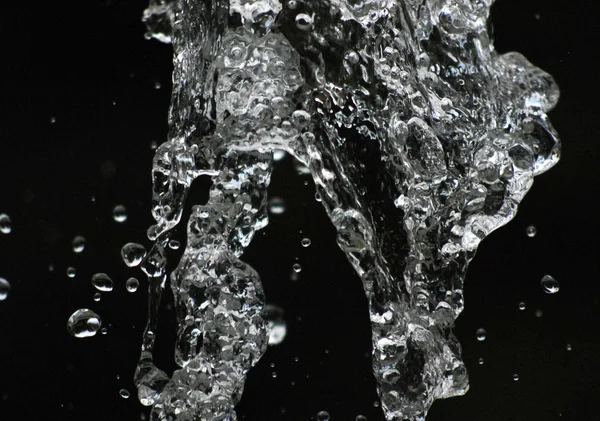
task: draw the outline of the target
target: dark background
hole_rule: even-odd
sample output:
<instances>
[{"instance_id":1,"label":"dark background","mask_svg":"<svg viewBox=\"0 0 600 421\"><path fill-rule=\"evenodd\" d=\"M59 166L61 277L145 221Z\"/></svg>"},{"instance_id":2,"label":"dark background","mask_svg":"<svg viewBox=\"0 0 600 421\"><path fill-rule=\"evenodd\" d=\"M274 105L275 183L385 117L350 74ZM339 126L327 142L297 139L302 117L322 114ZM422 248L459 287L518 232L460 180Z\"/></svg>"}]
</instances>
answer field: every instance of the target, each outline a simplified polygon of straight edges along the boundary
<instances>
[{"instance_id":1,"label":"dark background","mask_svg":"<svg viewBox=\"0 0 600 421\"><path fill-rule=\"evenodd\" d=\"M0 275L13 284L8 299L0 304L0 420L138 420L146 411L135 398L121 399L118 392L122 387L135 394L132 379L146 315L146 283L139 269L127 269L119 257L120 247L129 240L149 245L144 232L151 222L150 194L151 143L165 140L170 91L171 47L144 39L140 18L145 1L11 2L3 5L0 20L2 47L0 66L0 212L12 217L13 233L0 236ZM563 96L550 116L563 141L562 161L537 179L514 221L483 241L466 280L466 309L457 322L456 331L470 375L471 389L465 397L435 402L428 421L599 420L596 403L600 388L598 220L599 147L598 24L592 1L498 0L492 11L497 49L501 52L516 50L556 77ZM271 348L249 375L238 414L242 420L311 420L322 410L330 412L332 421L352 421L360 413L372 421L382 421L370 365L370 327L362 285L334 241L334 230L319 203L314 200L314 187L308 175L298 175L290 158L277 164L270 192L285 199L288 211L272 218L269 226L257 236L243 257L260 272L269 302L284 308L289 334L281 345ZM73 311L84 306L99 312L109 333L86 339L71 338L66 331L66 320ZM167 298L163 303L156 355L159 366L172 371L173 319ZM107 272L117 284L95 304L90 279L95 272ZM560 282L560 292L551 296L541 291L540 278L549 273ZM126 205L129 219L121 225L112 220L111 211L117 203ZM72 253L71 239L80 233L88 240L83 254ZM142 287L132 295L123 287L129 275L139 277ZM303 268L297 281L290 280L291 267L297 257ZM206 181L196 183L191 201L201 201ZM480 326L487 330L487 340L478 343L475 333ZM535 239L524 235L529 223L539 228ZM64 272L72 264L78 273L70 280ZM303 249L301 238L310 237L313 245ZM525 311L517 309L520 301L527 302Z\"/></svg>"}]
</instances>

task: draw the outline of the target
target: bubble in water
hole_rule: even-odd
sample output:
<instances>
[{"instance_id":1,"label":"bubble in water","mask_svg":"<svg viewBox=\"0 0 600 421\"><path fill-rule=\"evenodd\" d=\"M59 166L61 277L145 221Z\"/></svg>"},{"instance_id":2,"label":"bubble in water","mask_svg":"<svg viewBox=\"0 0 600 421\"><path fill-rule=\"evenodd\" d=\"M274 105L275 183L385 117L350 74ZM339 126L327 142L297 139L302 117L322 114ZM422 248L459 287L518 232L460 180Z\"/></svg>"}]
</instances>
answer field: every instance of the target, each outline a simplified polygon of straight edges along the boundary
<instances>
[{"instance_id":1,"label":"bubble in water","mask_svg":"<svg viewBox=\"0 0 600 421\"><path fill-rule=\"evenodd\" d=\"M268 345L277 345L281 343L284 339L287 333L287 326L285 321L283 317L284 313L283 309L277 306L271 304L267 304L264 309L267 319L267 323Z\"/></svg>"},{"instance_id":2,"label":"bubble in water","mask_svg":"<svg viewBox=\"0 0 600 421\"><path fill-rule=\"evenodd\" d=\"M317 421L329 421L330 417L330 415L328 412L324 411L320 411L317 415Z\"/></svg>"},{"instance_id":3,"label":"bubble in water","mask_svg":"<svg viewBox=\"0 0 600 421\"><path fill-rule=\"evenodd\" d=\"M527 236L531 238L536 236L537 230L535 226L532 225L527 227L526 232Z\"/></svg>"},{"instance_id":4,"label":"bubble in water","mask_svg":"<svg viewBox=\"0 0 600 421\"><path fill-rule=\"evenodd\" d=\"M107 274L103 273L95 273L92 278L92 285L98 290L104 292L109 292L113 290L114 284L111 278Z\"/></svg>"},{"instance_id":5,"label":"bubble in water","mask_svg":"<svg viewBox=\"0 0 600 421\"><path fill-rule=\"evenodd\" d=\"M101 294L98 292L96 292L93 297L94 301L98 302L99 301L101 300Z\"/></svg>"},{"instance_id":6,"label":"bubble in water","mask_svg":"<svg viewBox=\"0 0 600 421\"><path fill-rule=\"evenodd\" d=\"M86 241L84 237L79 235L74 237L72 244L73 250L76 253L80 253L84 250Z\"/></svg>"},{"instance_id":7,"label":"bubble in water","mask_svg":"<svg viewBox=\"0 0 600 421\"><path fill-rule=\"evenodd\" d=\"M140 244L136 243L127 243L122 247L121 252L122 259L125 264L129 267L133 267L137 266L141 263L147 252L144 247Z\"/></svg>"},{"instance_id":8,"label":"bubble in water","mask_svg":"<svg viewBox=\"0 0 600 421\"><path fill-rule=\"evenodd\" d=\"M367 421L367 418L366 417L362 415L358 415L355 420L356 421Z\"/></svg>"},{"instance_id":9,"label":"bubble in water","mask_svg":"<svg viewBox=\"0 0 600 421\"><path fill-rule=\"evenodd\" d=\"M119 223L125 222L127 219L127 215L125 206L121 205L116 205L113 210L112 214L115 221Z\"/></svg>"},{"instance_id":10,"label":"bubble in water","mask_svg":"<svg viewBox=\"0 0 600 421\"><path fill-rule=\"evenodd\" d=\"M518 374L514 374L513 377L513 379L515 382L519 380L519 376Z\"/></svg>"},{"instance_id":11,"label":"bubble in water","mask_svg":"<svg viewBox=\"0 0 600 421\"><path fill-rule=\"evenodd\" d=\"M309 31L311 28L313 23L313 19L308 15L304 13L301 13L297 15L295 19L296 27L301 30L305 31Z\"/></svg>"},{"instance_id":12,"label":"bubble in water","mask_svg":"<svg viewBox=\"0 0 600 421\"><path fill-rule=\"evenodd\" d=\"M285 203L283 199L279 197L274 197L269 200L269 202L268 209L271 214L275 215L279 215L284 213L286 208L285 207Z\"/></svg>"},{"instance_id":13,"label":"bubble in water","mask_svg":"<svg viewBox=\"0 0 600 421\"><path fill-rule=\"evenodd\" d=\"M549 294L553 294L559 291L560 286L559 285L558 281L551 276L550 275L546 275L542 278L541 283L542 287L545 292Z\"/></svg>"},{"instance_id":14,"label":"bubble in water","mask_svg":"<svg viewBox=\"0 0 600 421\"><path fill-rule=\"evenodd\" d=\"M9 282L5 279L0 277L0 301L4 301L7 297L11 287Z\"/></svg>"},{"instance_id":15,"label":"bubble in water","mask_svg":"<svg viewBox=\"0 0 600 421\"><path fill-rule=\"evenodd\" d=\"M69 278L74 278L76 275L76 270L75 268L70 266L70 267L67 268L66 273Z\"/></svg>"},{"instance_id":16,"label":"bubble in water","mask_svg":"<svg viewBox=\"0 0 600 421\"><path fill-rule=\"evenodd\" d=\"M96 313L88 309L79 309L70 316L67 323L67 330L73 337L80 338L91 337L95 335L101 326L101 319Z\"/></svg>"},{"instance_id":17,"label":"bubble in water","mask_svg":"<svg viewBox=\"0 0 600 421\"><path fill-rule=\"evenodd\" d=\"M10 217L6 214L0 214L0 232L4 234L8 234L10 233L12 229L12 225Z\"/></svg>"},{"instance_id":18,"label":"bubble in water","mask_svg":"<svg viewBox=\"0 0 600 421\"><path fill-rule=\"evenodd\" d=\"M126 287L127 291L132 293L137 291L137 289L139 286L139 282L136 278L130 277L126 282Z\"/></svg>"},{"instance_id":19,"label":"bubble in water","mask_svg":"<svg viewBox=\"0 0 600 421\"><path fill-rule=\"evenodd\" d=\"M311 240L308 238L303 238L301 241L301 245L306 248L307 246L308 248L311 244Z\"/></svg>"},{"instance_id":20,"label":"bubble in water","mask_svg":"<svg viewBox=\"0 0 600 421\"><path fill-rule=\"evenodd\" d=\"M292 267L293 271L297 273L301 272L302 269L300 264L298 263L294 263Z\"/></svg>"},{"instance_id":21,"label":"bubble in water","mask_svg":"<svg viewBox=\"0 0 600 421\"><path fill-rule=\"evenodd\" d=\"M521 310L522 311L526 309L526 303L524 302L520 302L518 307L520 311Z\"/></svg>"},{"instance_id":22,"label":"bubble in water","mask_svg":"<svg viewBox=\"0 0 600 421\"><path fill-rule=\"evenodd\" d=\"M486 338L486 330L482 328L478 328L476 332L476 336L478 341L484 341Z\"/></svg>"},{"instance_id":23,"label":"bubble in water","mask_svg":"<svg viewBox=\"0 0 600 421\"><path fill-rule=\"evenodd\" d=\"M119 392L119 394L122 398L127 399L130 397L130 394L128 390L126 389L121 389Z\"/></svg>"}]
</instances>

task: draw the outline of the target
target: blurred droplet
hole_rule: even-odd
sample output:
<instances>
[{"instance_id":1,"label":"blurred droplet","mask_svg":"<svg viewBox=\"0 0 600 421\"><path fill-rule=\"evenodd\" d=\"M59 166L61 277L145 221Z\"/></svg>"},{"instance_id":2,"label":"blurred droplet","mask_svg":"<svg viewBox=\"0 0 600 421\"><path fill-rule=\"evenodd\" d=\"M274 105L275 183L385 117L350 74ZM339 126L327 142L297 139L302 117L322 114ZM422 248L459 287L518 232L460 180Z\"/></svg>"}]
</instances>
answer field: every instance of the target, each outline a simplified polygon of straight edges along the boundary
<instances>
[{"instance_id":1,"label":"blurred droplet","mask_svg":"<svg viewBox=\"0 0 600 421\"><path fill-rule=\"evenodd\" d=\"M273 214L274 215L279 215L284 213L286 208L285 207L285 203L283 199L279 197L274 197L269 200L268 209L269 213Z\"/></svg>"},{"instance_id":2,"label":"blurred droplet","mask_svg":"<svg viewBox=\"0 0 600 421\"><path fill-rule=\"evenodd\" d=\"M330 415L328 412L324 411L320 411L317 415L317 421L329 421L330 417Z\"/></svg>"},{"instance_id":3,"label":"blurred droplet","mask_svg":"<svg viewBox=\"0 0 600 421\"><path fill-rule=\"evenodd\" d=\"M127 399L131 396L130 395L129 391L125 389L121 389L119 392L119 394L122 398Z\"/></svg>"}]
</instances>

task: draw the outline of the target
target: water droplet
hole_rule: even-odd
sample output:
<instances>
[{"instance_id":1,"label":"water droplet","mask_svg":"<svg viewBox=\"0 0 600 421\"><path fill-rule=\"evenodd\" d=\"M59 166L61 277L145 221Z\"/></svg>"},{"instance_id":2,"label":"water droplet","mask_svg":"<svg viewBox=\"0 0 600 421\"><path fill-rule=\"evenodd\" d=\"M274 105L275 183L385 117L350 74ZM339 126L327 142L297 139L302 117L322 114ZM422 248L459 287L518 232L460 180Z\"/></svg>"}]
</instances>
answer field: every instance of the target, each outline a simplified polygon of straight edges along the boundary
<instances>
[{"instance_id":1,"label":"water droplet","mask_svg":"<svg viewBox=\"0 0 600 421\"><path fill-rule=\"evenodd\" d=\"M328 412L324 411L320 411L317 415L317 421L329 421L330 417L330 415Z\"/></svg>"},{"instance_id":2,"label":"water droplet","mask_svg":"<svg viewBox=\"0 0 600 421\"><path fill-rule=\"evenodd\" d=\"M276 372L272 372L272 377L275 378L277 377L277 373Z\"/></svg>"},{"instance_id":3,"label":"water droplet","mask_svg":"<svg viewBox=\"0 0 600 421\"><path fill-rule=\"evenodd\" d=\"M302 269L300 264L298 263L294 263L292 267L293 271L297 273L301 272Z\"/></svg>"},{"instance_id":4,"label":"water droplet","mask_svg":"<svg viewBox=\"0 0 600 421\"><path fill-rule=\"evenodd\" d=\"M86 241L84 237L79 235L74 237L72 244L73 250L76 253L80 253L84 250Z\"/></svg>"},{"instance_id":5,"label":"water droplet","mask_svg":"<svg viewBox=\"0 0 600 421\"><path fill-rule=\"evenodd\" d=\"M478 359L478 363L481 365L485 364L484 363L484 359L482 357Z\"/></svg>"},{"instance_id":6,"label":"water droplet","mask_svg":"<svg viewBox=\"0 0 600 421\"><path fill-rule=\"evenodd\" d=\"M267 304L264 309L267 319L267 323L268 345L277 345L283 342L287 333L287 326L285 321L283 317L284 313L283 309L277 306L271 304Z\"/></svg>"},{"instance_id":7,"label":"water droplet","mask_svg":"<svg viewBox=\"0 0 600 421\"><path fill-rule=\"evenodd\" d=\"M7 297L11 287L10 283L5 279L0 277L0 301L4 301Z\"/></svg>"},{"instance_id":8,"label":"water droplet","mask_svg":"<svg viewBox=\"0 0 600 421\"><path fill-rule=\"evenodd\" d=\"M67 330L73 337L80 338L91 337L95 335L101 326L101 319L96 313L88 309L79 309L70 316L67 323Z\"/></svg>"},{"instance_id":9,"label":"water droplet","mask_svg":"<svg viewBox=\"0 0 600 421\"><path fill-rule=\"evenodd\" d=\"M98 290L104 292L109 292L113 290L114 284L111 278L107 274L103 273L95 273L92 278L92 285Z\"/></svg>"},{"instance_id":10,"label":"water droplet","mask_svg":"<svg viewBox=\"0 0 600 421\"><path fill-rule=\"evenodd\" d=\"M12 225L10 217L6 214L0 214L0 232L4 234L9 234L12 230Z\"/></svg>"},{"instance_id":11,"label":"water droplet","mask_svg":"<svg viewBox=\"0 0 600 421\"><path fill-rule=\"evenodd\" d=\"M519 376L518 374L514 374L513 376L513 380L516 382L517 381L519 381Z\"/></svg>"},{"instance_id":12,"label":"water droplet","mask_svg":"<svg viewBox=\"0 0 600 421\"><path fill-rule=\"evenodd\" d=\"M538 309L535 312L535 317L540 318L544 315L543 314L542 310Z\"/></svg>"},{"instance_id":13,"label":"water droplet","mask_svg":"<svg viewBox=\"0 0 600 421\"><path fill-rule=\"evenodd\" d=\"M156 150L158 146L158 143L156 141L152 141L150 144L151 151L152 150Z\"/></svg>"},{"instance_id":14,"label":"water droplet","mask_svg":"<svg viewBox=\"0 0 600 421\"><path fill-rule=\"evenodd\" d=\"M101 300L101 294L98 292L96 292L93 297L93 300L97 302Z\"/></svg>"},{"instance_id":15,"label":"water droplet","mask_svg":"<svg viewBox=\"0 0 600 421\"><path fill-rule=\"evenodd\" d=\"M139 282L136 278L130 277L126 282L126 287L127 291L131 293L136 292L138 287L139 287Z\"/></svg>"},{"instance_id":16,"label":"water droplet","mask_svg":"<svg viewBox=\"0 0 600 421\"><path fill-rule=\"evenodd\" d=\"M373 406L377 408L378 407L380 406L380 402L379 401L375 401L373 404Z\"/></svg>"},{"instance_id":17,"label":"water droplet","mask_svg":"<svg viewBox=\"0 0 600 421\"><path fill-rule=\"evenodd\" d=\"M154 85L154 88L157 90L161 89L161 83L158 81L156 81Z\"/></svg>"},{"instance_id":18,"label":"water droplet","mask_svg":"<svg viewBox=\"0 0 600 421\"><path fill-rule=\"evenodd\" d=\"M278 161L280 161L284 159L286 155L286 153L284 150L276 149L273 152L273 160L277 162Z\"/></svg>"},{"instance_id":19,"label":"water droplet","mask_svg":"<svg viewBox=\"0 0 600 421\"><path fill-rule=\"evenodd\" d=\"M355 420L356 421L367 421L367 418L366 417L362 415L358 415Z\"/></svg>"},{"instance_id":20,"label":"water droplet","mask_svg":"<svg viewBox=\"0 0 600 421\"><path fill-rule=\"evenodd\" d=\"M169 247L174 250L178 250L180 247L180 242L176 240L173 239L169 241Z\"/></svg>"},{"instance_id":21,"label":"water droplet","mask_svg":"<svg viewBox=\"0 0 600 421\"><path fill-rule=\"evenodd\" d=\"M317 202L321 202L322 200L322 199L321 195L317 192L316 194L315 192L315 199Z\"/></svg>"},{"instance_id":22,"label":"water droplet","mask_svg":"<svg viewBox=\"0 0 600 421\"><path fill-rule=\"evenodd\" d=\"M113 215L114 220L119 223L125 222L127 219L127 212L125 206L121 205L116 205L113 210L112 216Z\"/></svg>"},{"instance_id":23,"label":"water droplet","mask_svg":"<svg viewBox=\"0 0 600 421\"><path fill-rule=\"evenodd\" d=\"M100 331L102 335L106 335L107 333L107 328L102 328Z\"/></svg>"},{"instance_id":24,"label":"water droplet","mask_svg":"<svg viewBox=\"0 0 600 421\"><path fill-rule=\"evenodd\" d=\"M54 265L50 264L48 267L48 271L51 272L55 271L54 270Z\"/></svg>"},{"instance_id":25,"label":"water droplet","mask_svg":"<svg viewBox=\"0 0 600 421\"><path fill-rule=\"evenodd\" d=\"M50 119L50 123L53 124L56 122L56 117L52 116Z\"/></svg>"},{"instance_id":26,"label":"water droplet","mask_svg":"<svg viewBox=\"0 0 600 421\"><path fill-rule=\"evenodd\" d=\"M313 23L313 19L308 15L304 13L301 13L296 16L295 21L297 28L304 31L309 31L311 28Z\"/></svg>"},{"instance_id":27,"label":"water droplet","mask_svg":"<svg viewBox=\"0 0 600 421\"><path fill-rule=\"evenodd\" d=\"M541 279L541 284L545 292L549 294L553 294L559 291L560 286L559 285L558 281L551 276L550 275L546 275Z\"/></svg>"},{"instance_id":28,"label":"water droplet","mask_svg":"<svg viewBox=\"0 0 600 421\"><path fill-rule=\"evenodd\" d=\"M569 351L573 350L572 349L572 345L571 344L567 344L566 346L566 350Z\"/></svg>"},{"instance_id":29,"label":"water droplet","mask_svg":"<svg viewBox=\"0 0 600 421\"><path fill-rule=\"evenodd\" d=\"M359 56L355 51L351 50L347 52L345 58L349 63L354 64L352 65L358 64L359 60Z\"/></svg>"},{"instance_id":30,"label":"water droplet","mask_svg":"<svg viewBox=\"0 0 600 421\"><path fill-rule=\"evenodd\" d=\"M535 226L532 225L527 227L526 232L527 236L531 238L536 236L537 230Z\"/></svg>"},{"instance_id":31,"label":"water droplet","mask_svg":"<svg viewBox=\"0 0 600 421\"><path fill-rule=\"evenodd\" d=\"M284 213L285 211L285 203L283 199L279 197L274 197L269 200L269 202L268 209L271 214L275 215L279 215Z\"/></svg>"},{"instance_id":32,"label":"water droplet","mask_svg":"<svg viewBox=\"0 0 600 421\"><path fill-rule=\"evenodd\" d=\"M119 392L119 394L122 398L127 399L131 396L130 395L129 391L125 389L121 389Z\"/></svg>"},{"instance_id":33,"label":"water droplet","mask_svg":"<svg viewBox=\"0 0 600 421\"><path fill-rule=\"evenodd\" d=\"M476 336L478 341L484 341L486 338L486 330L482 328L478 328L476 332Z\"/></svg>"},{"instance_id":34,"label":"water droplet","mask_svg":"<svg viewBox=\"0 0 600 421\"><path fill-rule=\"evenodd\" d=\"M522 311L526 309L526 303L524 302L520 302L518 307L520 311L521 310Z\"/></svg>"},{"instance_id":35,"label":"water droplet","mask_svg":"<svg viewBox=\"0 0 600 421\"><path fill-rule=\"evenodd\" d=\"M307 246L308 248L311 244L311 240L308 238L303 238L301 241L301 245L306 248Z\"/></svg>"},{"instance_id":36,"label":"water droplet","mask_svg":"<svg viewBox=\"0 0 600 421\"><path fill-rule=\"evenodd\" d=\"M129 267L133 267L137 266L141 263L147 252L144 247L140 244L136 243L127 243L122 247L121 252L122 259L125 264Z\"/></svg>"},{"instance_id":37,"label":"water droplet","mask_svg":"<svg viewBox=\"0 0 600 421\"><path fill-rule=\"evenodd\" d=\"M76 269L73 267L68 267L66 271L67 276L70 278L74 278L76 275Z\"/></svg>"}]
</instances>

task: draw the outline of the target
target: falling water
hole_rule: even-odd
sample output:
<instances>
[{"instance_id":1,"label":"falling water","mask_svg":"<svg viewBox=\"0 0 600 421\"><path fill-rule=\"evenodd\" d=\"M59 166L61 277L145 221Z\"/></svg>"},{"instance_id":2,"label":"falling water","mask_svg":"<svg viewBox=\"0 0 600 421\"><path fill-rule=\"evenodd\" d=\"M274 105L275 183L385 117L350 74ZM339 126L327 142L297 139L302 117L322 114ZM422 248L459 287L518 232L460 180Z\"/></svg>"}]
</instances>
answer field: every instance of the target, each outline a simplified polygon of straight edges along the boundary
<instances>
[{"instance_id":1,"label":"falling water","mask_svg":"<svg viewBox=\"0 0 600 421\"><path fill-rule=\"evenodd\" d=\"M152 0L143 18L148 28L147 36L173 44L174 67L169 139L157 148L153 164L153 215L157 223L147 231L154 244L140 265L150 280L149 317L142 344L142 353L135 377L140 402L152 406L152 420L236 420L234 408L242 393L246 374L266 350L269 339L264 295L258 274L239 258L257 230L266 226L272 156L287 152L308 168L316 185L318 195L338 234L338 243L362 280L369 305L372 330L373 368L383 409L387 420L422 420L435 399L461 395L468 390L468 378L452 328L463 307L463 284L467 268L481 240L514 217L519 203L532 185L533 177L552 167L559 158L559 141L546 115L560 96L554 80L517 53L497 54L487 31L491 0L309 0ZM178 226L191 182L203 174L213 179L207 204L194 204L187 227L187 243L179 264L168 280L175 298L178 329L175 359L180 368L170 378L154 365L152 357L160 298L167 281L166 262L171 233Z\"/></svg>"}]
</instances>

